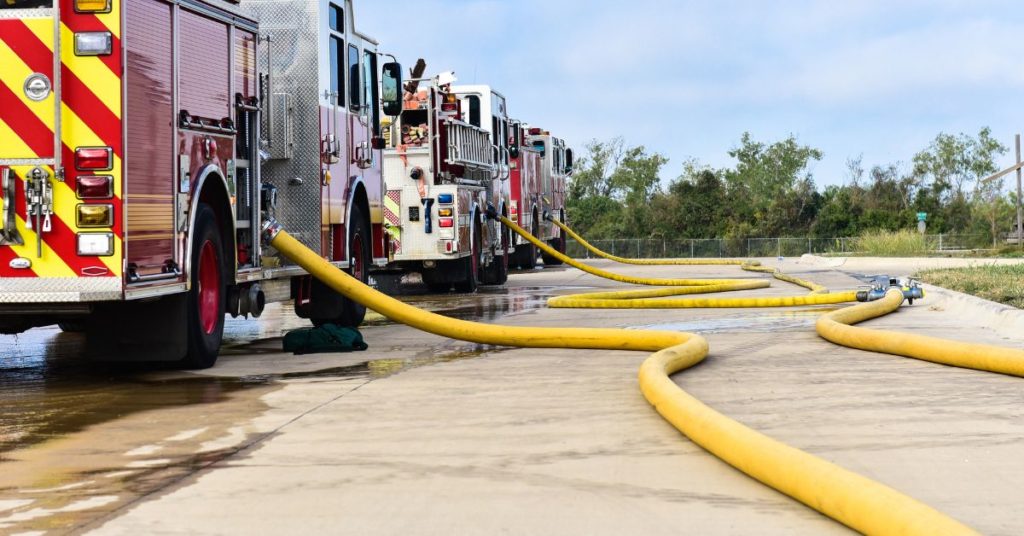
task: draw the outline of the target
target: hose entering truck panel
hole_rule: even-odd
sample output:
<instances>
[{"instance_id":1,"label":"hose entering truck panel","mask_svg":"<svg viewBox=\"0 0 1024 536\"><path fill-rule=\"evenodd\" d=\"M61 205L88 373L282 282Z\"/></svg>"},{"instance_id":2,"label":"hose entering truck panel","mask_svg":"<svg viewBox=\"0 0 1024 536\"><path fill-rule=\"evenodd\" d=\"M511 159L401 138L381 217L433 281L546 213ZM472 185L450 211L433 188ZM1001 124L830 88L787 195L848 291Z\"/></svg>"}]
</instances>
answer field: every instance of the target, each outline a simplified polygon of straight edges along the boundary
<instances>
[{"instance_id":1,"label":"hose entering truck panel","mask_svg":"<svg viewBox=\"0 0 1024 536\"><path fill-rule=\"evenodd\" d=\"M702 361L708 353L707 341L698 335L678 332L595 328L557 328L500 326L453 319L416 308L370 288L338 269L280 229L273 221L263 226L271 246L338 292L397 322L438 335L483 344L523 347L628 350L656 352L644 361L640 371L641 388L646 398L664 418L698 445L755 479L858 531L868 534L976 534L972 529L926 505L889 487L768 437L731 419L707 406L677 386L669 377ZM838 321L855 321L844 317ZM503 219L513 229L511 222Z\"/></svg>"}]
</instances>

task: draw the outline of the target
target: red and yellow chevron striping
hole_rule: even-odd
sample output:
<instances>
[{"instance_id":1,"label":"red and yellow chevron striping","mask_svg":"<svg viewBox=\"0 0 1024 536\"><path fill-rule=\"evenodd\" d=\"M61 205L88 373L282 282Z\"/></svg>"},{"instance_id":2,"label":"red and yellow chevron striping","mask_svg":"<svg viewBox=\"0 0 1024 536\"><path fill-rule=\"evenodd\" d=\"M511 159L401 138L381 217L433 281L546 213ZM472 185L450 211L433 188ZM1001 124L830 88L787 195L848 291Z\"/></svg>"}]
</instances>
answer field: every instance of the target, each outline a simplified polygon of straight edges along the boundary
<instances>
[{"instance_id":1,"label":"red and yellow chevron striping","mask_svg":"<svg viewBox=\"0 0 1024 536\"><path fill-rule=\"evenodd\" d=\"M61 0L60 48L60 148L66 174L64 182L53 181L53 212L50 231L42 233L42 258L37 258L37 229L29 229L24 178L36 165L10 165L17 176L15 205L17 231L24 241L24 245L0 246L0 277L44 277L123 276L122 243L123 234L122 195L122 74L120 12L122 0L113 0L112 12L98 15L75 13L73 0ZM27 17L18 19L0 19L0 120L0 161L51 160L55 157L57 122L56 98L53 94L39 102L29 99L24 93L24 82L35 72L54 80L55 31L53 19L48 17ZM102 173L114 177L114 199L91 201L78 201L74 186L78 173L74 167L75 148L109 146L114 152L113 170ZM83 257L76 253L76 233L96 229L80 229L77 224L77 206L82 203L112 204L114 208L114 225L107 230L115 234L115 252L111 257ZM112 54L100 56L76 56L74 49L74 33L86 31L110 31L113 42ZM10 268L10 262L19 257L29 259L33 262L29 270Z\"/></svg>"}]
</instances>

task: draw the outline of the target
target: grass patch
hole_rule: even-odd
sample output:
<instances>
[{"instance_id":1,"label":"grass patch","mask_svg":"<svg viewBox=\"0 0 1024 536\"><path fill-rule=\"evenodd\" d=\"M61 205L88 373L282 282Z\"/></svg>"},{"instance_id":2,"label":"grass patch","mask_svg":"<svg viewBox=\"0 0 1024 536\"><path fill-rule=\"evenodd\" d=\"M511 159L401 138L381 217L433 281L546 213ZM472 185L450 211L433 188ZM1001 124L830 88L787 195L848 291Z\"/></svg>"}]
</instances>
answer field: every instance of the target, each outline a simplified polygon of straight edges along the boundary
<instances>
[{"instance_id":1,"label":"grass patch","mask_svg":"<svg viewBox=\"0 0 1024 536\"><path fill-rule=\"evenodd\" d=\"M961 292L1003 304L1019 308L1024 308L1024 264L1019 265L987 266L953 269L944 269L924 271L919 274L921 280L934 285Z\"/></svg>"},{"instance_id":2,"label":"grass patch","mask_svg":"<svg viewBox=\"0 0 1024 536\"><path fill-rule=\"evenodd\" d=\"M920 256L927 254L930 248L926 238L918 232L911 230L901 231L874 231L866 232L855 241L855 250L859 254L880 257L897 257Z\"/></svg>"}]
</instances>

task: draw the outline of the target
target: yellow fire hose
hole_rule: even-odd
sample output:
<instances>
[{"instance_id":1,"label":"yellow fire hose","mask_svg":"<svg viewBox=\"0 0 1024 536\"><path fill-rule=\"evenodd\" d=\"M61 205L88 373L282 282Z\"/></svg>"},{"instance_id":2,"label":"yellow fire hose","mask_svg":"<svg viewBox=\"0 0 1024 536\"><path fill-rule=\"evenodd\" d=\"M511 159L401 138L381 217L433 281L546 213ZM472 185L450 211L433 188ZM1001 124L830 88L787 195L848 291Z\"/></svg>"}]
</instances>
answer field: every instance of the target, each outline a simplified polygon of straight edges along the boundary
<instances>
[{"instance_id":1,"label":"yellow fire hose","mask_svg":"<svg viewBox=\"0 0 1024 536\"><path fill-rule=\"evenodd\" d=\"M752 477L842 523L865 534L976 534L972 529L918 501L890 488L761 434L713 410L678 387L669 377L702 361L708 353L707 340L697 335L677 332L590 328L555 328L498 326L448 318L410 306L368 287L332 265L294 239L272 222L265 226L270 245L336 291L397 322L438 335L484 344L524 347L657 351L641 366L640 379L642 391L658 412L695 443Z\"/></svg>"},{"instance_id":2,"label":"yellow fire hose","mask_svg":"<svg viewBox=\"0 0 1024 536\"><path fill-rule=\"evenodd\" d=\"M823 338L840 345L863 350L908 357L946 365L1024 377L1024 351L1016 349L964 342L897 332L859 328L851 325L888 314L898 309L903 304L903 296L901 292L893 290L880 300L860 304L826 314L819 318L816 324L817 333Z\"/></svg>"},{"instance_id":3,"label":"yellow fire hose","mask_svg":"<svg viewBox=\"0 0 1024 536\"><path fill-rule=\"evenodd\" d=\"M597 276L622 282L629 282L646 285L669 285L680 287L649 290L610 291L553 297L548 300L547 305L554 308L584 308L607 309L640 308L759 308L838 304L857 301L856 292L828 294L828 289L812 282L794 277L751 261L712 259L706 262L702 260L689 260L683 263L672 260L654 260L636 264L655 265L737 265L746 271L770 273L774 278L801 286L811 291L811 295L749 298L655 299L679 295L724 292L769 287L768 281L732 280L670 280L629 277L593 267L571 258L552 248L507 218L497 216L502 223L547 254L566 264ZM629 260L614 257L588 244L589 249L602 256L619 262ZM560 222L554 222L583 244L582 238Z\"/></svg>"},{"instance_id":4,"label":"yellow fire hose","mask_svg":"<svg viewBox=\"0 0 1024 536\"><path fill-rule=\"evenodd\" d=\"M884 299L857 305L823 315L816 323L816 332L823 338L837 344L857 349L913 358L951 366L1024 377L1024 351L1020 350L895 332L852 327L853 324L886 315L899 309L904 299L901 293L891 292ZM857 301L855 292L827 294L828 289L809 281L793 277L770 268L738 261L712 260L712 265L730 262L745 270L771 273L775 278L810 289L813 295L801 297L749 298L692 300L667 300L643 299L682 294L682 289L664 289L660 291L619 291L581 294L551 298L547 304L552 307L583 308L671 308L724 307L751 308L832 304ZM703 265L703 260L650 259L640 262L611 255L590 244L562 222L550 220L596 255L622 263L650 265ZM582 264L561 254L504 218L503 223L551 255L573 266ZM709 293L740 288L720 288Z\"/></svg>"},{"instance_id":5,"label":"yellow fire hose","mask_svg":"<svg viewBox=\"0 0 1024 536\"><path fill-rule=\"evenodd\" d=\"M679 265L683 266L704 265L718 265L722 266L733 265L747 265L747 261L732 259L630 259L616 256L603 251L592 245L575 232L565 224L553 218L548 219L586 249L598 256L603 258L625 264L642 265Z\"/></svg>"}]
</instances>

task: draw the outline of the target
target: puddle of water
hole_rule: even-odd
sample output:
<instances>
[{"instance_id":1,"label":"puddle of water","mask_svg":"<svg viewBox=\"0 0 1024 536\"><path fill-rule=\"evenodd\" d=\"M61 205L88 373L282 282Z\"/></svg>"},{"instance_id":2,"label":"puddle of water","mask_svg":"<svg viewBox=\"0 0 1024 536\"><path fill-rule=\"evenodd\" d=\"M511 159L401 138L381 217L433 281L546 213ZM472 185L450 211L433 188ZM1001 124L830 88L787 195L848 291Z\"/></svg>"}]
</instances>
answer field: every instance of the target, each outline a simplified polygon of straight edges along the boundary
<instances>
[{"instance_id":1,"label":"puddle of water","mask_svg":"<svg viewBox=\"0 0 1024 536\"><path fill-rule=\"evenodd\" d=\"M813 329L814 324L820 315L839 308L820 308L818 309L796 310L782 313L776 312L761 314L722 316L702 318L684 321L633 326L628 329L656 330L711 334L736 332L755 333L765 333L783 331L798 331Z\"/></svg>"}]
</instances>

